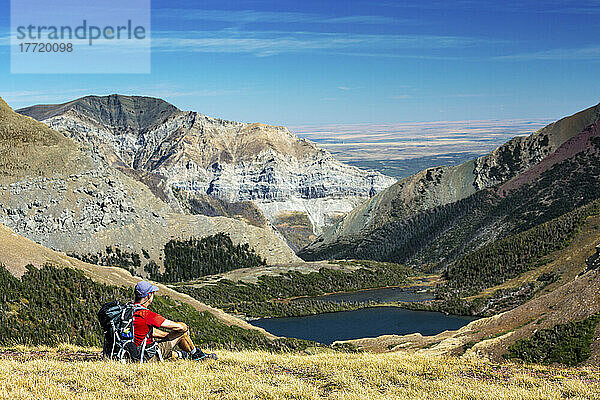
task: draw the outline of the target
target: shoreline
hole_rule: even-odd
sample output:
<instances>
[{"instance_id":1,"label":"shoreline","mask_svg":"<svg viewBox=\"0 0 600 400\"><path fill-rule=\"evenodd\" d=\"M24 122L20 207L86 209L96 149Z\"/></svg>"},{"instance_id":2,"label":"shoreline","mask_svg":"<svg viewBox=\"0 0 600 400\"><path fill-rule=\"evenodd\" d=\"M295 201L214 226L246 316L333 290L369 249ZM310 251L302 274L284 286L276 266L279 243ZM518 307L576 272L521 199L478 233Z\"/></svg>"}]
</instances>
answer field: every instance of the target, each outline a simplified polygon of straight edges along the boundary
<instances>
[{"instance_id":1,"label":"shoreline","mask_svg":"<svg viewBox=\"0 0 600 400\"><path fill-rule=\"evenodd\" d=\"M408 285L398 285L382 286L369 288L365 288L359 289L352 291L330 292L321 295L315 296L308 295L291 297L283 299L276 299L273 301L285 304L289 303L292 301L300 299L314 299L332 295L357 293L360 292L385 289L404 288L408 289L424 287L433 289L434 287L433 283L439 282L440 275L432 275L430 276L420 277L422 276L415 277L415 279L424 279L424 281L418 282L413 281ZM414 293L418 293L415 290Z\"/></svg>"}]
</instances>

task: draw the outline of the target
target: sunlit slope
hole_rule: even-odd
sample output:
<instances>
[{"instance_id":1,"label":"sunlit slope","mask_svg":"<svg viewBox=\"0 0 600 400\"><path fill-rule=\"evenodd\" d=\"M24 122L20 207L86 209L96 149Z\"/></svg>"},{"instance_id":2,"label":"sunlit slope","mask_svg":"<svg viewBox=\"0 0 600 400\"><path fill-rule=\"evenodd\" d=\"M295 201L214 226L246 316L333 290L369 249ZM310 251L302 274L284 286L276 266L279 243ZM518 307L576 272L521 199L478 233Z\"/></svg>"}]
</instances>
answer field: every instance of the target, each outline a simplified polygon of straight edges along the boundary
<instances>
[{"instance_id":1,"label":"sunlit slope","mask_svg":"<svg viewBox=\"0 0 600 400\"><path fill-rule=\"evenodd\" d=\"M1 399L51 398L56 399L235 399L395 399L510 399L531 400L568 398L589 399L598 398L600 374L597 369L567 369L544 367L492 364L455 358L443 358L398 354L366 354L326 353L314 355L273 354L262 352L217 352L220 360L197 363L177 361L160 364L125 365L101 362L66 362L46 360L26 361L0 360Z\"/></svg>"},{"instance_id":2,"label":"sunlit slope","mask_svg":"<svg viewBox=\"0 0 600 400\"><path fill-rule=\"evenodd\" d=\"M0 97L0 183L10 183L24 177L31 177L65 175L80 173L91 168L91 160L80 152L76 143L43 124L32 119L14 113L8 105Z\"/></svg>"},{"instance_id":3,"label":"sunlit slope","mask_svg":"<svg viewBox=\"0 0 600 400\"><path fill-rule=\"evenodd\" d=\"M134 277L128 272L121 268L100 266L86 263L74 258L69 257L62 253L51 250L15 233L0 223L0 264L15 276L22 276L26 271L25 266L29 264L39 268L47 264L59 267L68 267L82 271L95 282L118 286L134 286L141 278ZM258 329L270 337L274 337L263 330L255 327L218 309L206 305L186 295L175 291L163 285L159 284L161 294L167 295L172 298L189 304L200 312L209 311L225 324L238 326L248 329Z\"/></svg>"}]
</instances>

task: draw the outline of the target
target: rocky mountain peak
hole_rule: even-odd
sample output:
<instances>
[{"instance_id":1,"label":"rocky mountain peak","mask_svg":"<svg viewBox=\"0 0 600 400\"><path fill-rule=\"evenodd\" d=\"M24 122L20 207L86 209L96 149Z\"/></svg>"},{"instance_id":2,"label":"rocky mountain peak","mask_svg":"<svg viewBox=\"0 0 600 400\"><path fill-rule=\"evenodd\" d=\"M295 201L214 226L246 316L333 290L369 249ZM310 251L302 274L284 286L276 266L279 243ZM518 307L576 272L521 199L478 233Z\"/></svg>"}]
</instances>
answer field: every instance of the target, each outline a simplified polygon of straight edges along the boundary
<instances>
[{"instance_id":1,"label":"rocky mountain peak","mask_svg":"<svg viewBox=\"0 0 600 400\"><path fill-rule=\"evenodd\" d=\"M319 154L325 156L330 155L310 142L299 138L285 127L268 125L260 123L242 123L213 118L199 113L191 112L186 115L177 117L176 126L182 129L181 141L186 148L186 152L193 161L204 168L213 168L217 165L246 163L251 162L273 162L282 155L295 159L300 159L310 156L315 156Z\"/></svg>"},{"instance_id":2,"label":"rocky mountain peak","mask_svg":"<svg viewBox=\"0 0 600 400\"><path fill-rule=\"evenodd\" d=\"M30 116L37 120L43 121L57 116L71 113L103 127L107 128L118 134L128 133L139 134L165 122L171 116L180 112L178 108L161 99L149 97L112 94L108 96L87 96L66 103L54 105L37 105L17 110L21 114Z\"/></svg>"},{"instance_id":3,"label":"rocky mountain peak","mask_svg":"<svg viewBox=\"0 0 600 400\"><path fill-rule=\"evenodd\" d=\"M153 190L160 185L163 198L177 208L185 207L179 199L194 197L197 201L209 195L229 203L251 201L258 207L270 223L288 232L290 223L296 226L298 221L307 221L309 225L300 228L316 234L364 200L394 183L394 179L373 171L365 171L339 162L328 152L308 141L299 138L286 128L258 123L243 123L210 117L197 112L181 111L162 100L143 97L114 95L105 97L90 96L68 103L52 106L34 106L18 111L35 118L87 146L113 166L135 171L135 176L153 174L144 183L150 182ZM296 212L302 213L306 218L296 218ZM181 195L177 197L173 194L174 188ZM307 243L297 243L297 248ZM190 192L186 196L181 191Z\"/></svg>"},{"instance_id":4,"label":"rocky mountain peak","mask_svg":"<svg viewBox=\"0 0 600 400\"><path fill-rule=\"evenodd\" d=\"M246 243L270 263L293 262L298 261L293 252L273 230L258 223L251 225L238 219L218 217L212 218L201 215L183 215L164 202L136 177L127 176L121 169L111 167L102 157L102 153L85 142L81 144L40 122L14 112L0 99L0 216L0 223L9 227L19 234L53 249L79 255L103 253L109 247L118 248L129 254L140 256L137 273L144 273L144 267L152 261L161 267L164 256L164 246L171 239L199 238L225 231L235 244ZM54 118L67 120L75 114L65 114ZM81 126L88 126L77 120Z\"/></svg>"}]
</instances>

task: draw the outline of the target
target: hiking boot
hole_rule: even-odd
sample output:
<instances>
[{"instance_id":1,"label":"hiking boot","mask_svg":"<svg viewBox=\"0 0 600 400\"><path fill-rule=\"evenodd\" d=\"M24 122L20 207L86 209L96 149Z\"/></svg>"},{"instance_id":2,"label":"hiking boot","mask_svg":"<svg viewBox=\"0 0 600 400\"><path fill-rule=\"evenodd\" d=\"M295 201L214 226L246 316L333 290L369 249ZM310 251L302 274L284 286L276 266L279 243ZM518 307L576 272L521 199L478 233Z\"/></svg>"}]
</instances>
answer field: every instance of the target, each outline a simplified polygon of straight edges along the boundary
<instances>
[{"instance_id":1,"label":"hiking boot","mask_svg":"<svg viewBox=\"0 0 600 400\"><path fill-rule=\"evenodd\" d=\"M217 358L216 354L212 353L205 353L200 350L198 350L193 354L191 355L191 359L196 361L200 361L206 359L212 359L216 360Z\"/></svg>"},{"instance_id":2,"label":"hiking boot","mask_svg":"<svg viewBox=\"0 0 600 400\"><path fill-rule=\"evenodd\" d=\"M184 360L189 360L191 359L191 355L189 352L185 351L177 351L178 356L177 358Z\"/></svg>"}]
</instances>

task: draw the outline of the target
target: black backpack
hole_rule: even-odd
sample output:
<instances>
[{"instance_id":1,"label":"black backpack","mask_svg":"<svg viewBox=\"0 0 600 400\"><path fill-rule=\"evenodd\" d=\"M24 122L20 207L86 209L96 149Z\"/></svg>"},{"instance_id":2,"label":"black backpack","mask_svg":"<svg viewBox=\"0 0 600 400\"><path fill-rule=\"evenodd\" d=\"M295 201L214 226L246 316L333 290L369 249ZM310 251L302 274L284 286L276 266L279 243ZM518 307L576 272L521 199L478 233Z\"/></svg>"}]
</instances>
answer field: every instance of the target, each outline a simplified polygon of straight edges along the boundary
<instances>
[{"instance_id":1,"label":"black backpack","mask_svg":"<svg viewBox=\"0 0 600 400\"><path fill-rule=\"evenodd\" d=\"M134 339L133 314L137 311L146 308L140 305L131 303L125 304L118 301L113 301L103 305L97 314L100 325L104 333L104 340L103 353L105 357L123 362L129 362L136 361L143 362L144 358L148 358L148 354L144 354L146 349L145 345L141 352L136 345Z\"/></svg>"}]
</instances>

